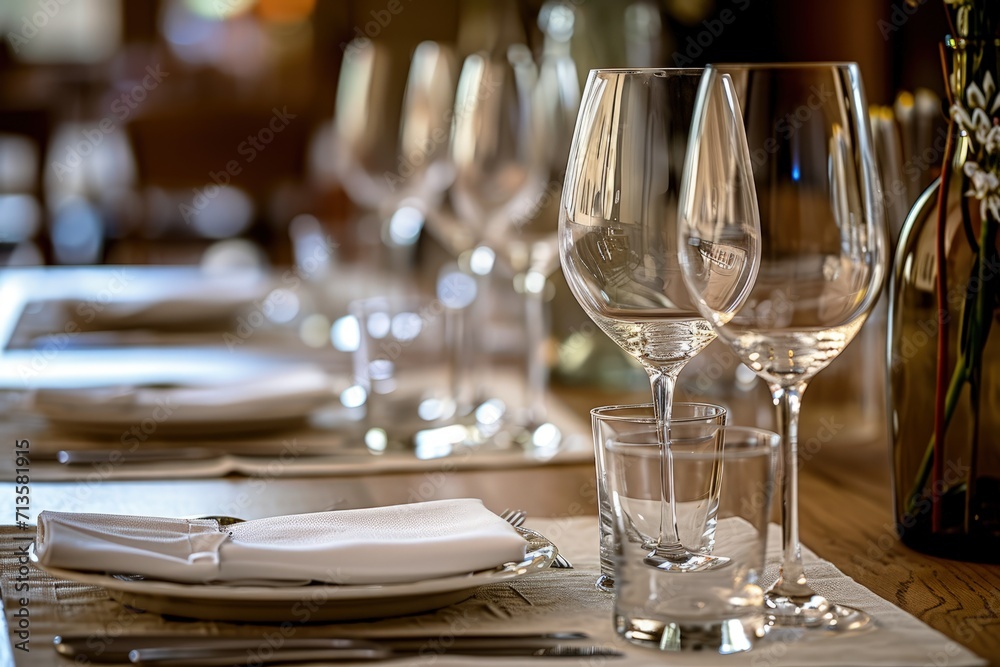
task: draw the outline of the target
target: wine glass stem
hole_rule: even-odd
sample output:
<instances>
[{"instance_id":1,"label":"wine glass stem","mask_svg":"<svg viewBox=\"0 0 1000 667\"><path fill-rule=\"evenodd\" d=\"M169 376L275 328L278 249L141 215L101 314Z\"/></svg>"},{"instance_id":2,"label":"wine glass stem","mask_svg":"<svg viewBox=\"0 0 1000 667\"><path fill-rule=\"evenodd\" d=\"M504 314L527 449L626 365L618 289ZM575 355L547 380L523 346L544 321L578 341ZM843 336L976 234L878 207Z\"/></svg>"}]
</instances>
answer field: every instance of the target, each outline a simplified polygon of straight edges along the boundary
<instances>
[{"instance_id":1,"label":"wine glass stem","mask_svg":"<svg viewBox=\"0 0 1000 667\"><path fill-rule=\"evenodd\" d=\"M791 597L813 595L812 590L807 583L802 562L798 520L798 461L797 452L798 424L802 395L806 387L805 381L786 387L771 385L772 398L777 410L777 428L781 438L781 473L782 495L781 515L782 521L782 562L779 577L770 592Z\"/></svg>"},{"instance_id":2,"label":"wine glass stem","mask_svg":"<svg viewBox=\"0 0 1000 667\"><path fill-rule=\"evenodd\" d=\"M527 378L526 401L528 422L531 427L540 424L546 419L545 397L548 378L548 369L545 352L545 347L549 329L549 320L545 293L548 282L544 279L540 287L525 285L523 291L525 314L527 357Z\"/></svg>"},{"instance_id":3,"label":"wine glass stem","mask_svg":"<svg viewBox=\"0 0 1000 667\"><path fill-rule=\"evenodd\" d=\"M471 342L468 338L470 326L470 307L446 311L446 336L450 352L450 364L449 373L451 388L451 398L455 403L456 411L460 414L471 405L474 395L474 378L470 372L469 365Z\"/></svg>"},{"instance_id":4,"label":"wine glass stem","mask_svg":"<svg viewBox=\"0 0 1000 667\"><path fill-rule=\"evenodd\" d=\"M472 274L476 287L476 296L469 305L449 314L450 331L448 341L452 348L451 367L451 382L452 398L455 402L457 415L467 415L475 409L486 370L486 349L482 333L486 328L485 324L490 316L490 288L491 274L486 274Z\"/></svg>"},{"instance_id":5,"label":"wine glass stem","mask_svg":"<svg viewBox=\"0 0 1000 667\"><path fill-rule=\"evenodd\" d=\"M674 388L682 365L673 365L666 368L647 367L653 396L653 407L658 429L660 452L661 503L659 533L656 551L657 555L669 557L673 554L679 557L687 555L687 551L680 542L677 520L673 474L673 461L669 447L670 437L670 425Z\"/></svg>"}]
</instances>

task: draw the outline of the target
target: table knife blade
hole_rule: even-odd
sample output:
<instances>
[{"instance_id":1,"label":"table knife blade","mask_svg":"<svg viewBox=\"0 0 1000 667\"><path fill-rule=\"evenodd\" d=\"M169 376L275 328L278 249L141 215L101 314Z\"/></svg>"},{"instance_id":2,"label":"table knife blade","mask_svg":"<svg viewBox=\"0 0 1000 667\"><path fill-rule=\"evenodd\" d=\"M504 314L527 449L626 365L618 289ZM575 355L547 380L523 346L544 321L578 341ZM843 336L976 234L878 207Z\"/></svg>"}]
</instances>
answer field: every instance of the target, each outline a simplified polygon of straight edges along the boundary
<instances>
[{"instance_id":1,"label":"table knife blade","mask_svg":"<svg viewBox=\"0 0 1000 667\"><path fill-rule=\"evenodd\" d=\"M434 654L459 646L469 650L516 642L534 642L547 647L559 642L589 639L587 633L571 632L553 632L549 633L519 633L451 636L447 635L409 636L377 636L354 638L280 638L270 641L266 638L176 635L162 633L112 636L90 635L64 635L55 637L53 641L55 651L64 657L75 660L79 658L95 664L129 662L129 652L142 649L179 647L198 648L229 648L236 646L242 650L260 651L273 650L280 642L280 647L289 649L316 648L318 643L356 639L372 642L395 651Z\"/></svg>"},{"instance_id":2,"label":"table knife blade","mask_svg":"<svg viewBox=\"0 0 1000 667\"><path fill-rule=\"evenodd\" d=\"M239 648L222 646L196 648L176 646L133 650L129 654L129 659L133 664L160 667L229 667L242 664L251 665L283 664L320 661L333 662L378 661L418 655L429 655L422 649L400 649L364 640L338 640L319 640L314 648L291 648L283 647L268 651L255 652L244 647ZM600 646L563 645L546 640L525 640L515 641L508 638L503 641L468 643L457 641L429 653L470 656L556 658L585 657L619 657L623 655L620 651Z\"/></svg>"}]
</instances>

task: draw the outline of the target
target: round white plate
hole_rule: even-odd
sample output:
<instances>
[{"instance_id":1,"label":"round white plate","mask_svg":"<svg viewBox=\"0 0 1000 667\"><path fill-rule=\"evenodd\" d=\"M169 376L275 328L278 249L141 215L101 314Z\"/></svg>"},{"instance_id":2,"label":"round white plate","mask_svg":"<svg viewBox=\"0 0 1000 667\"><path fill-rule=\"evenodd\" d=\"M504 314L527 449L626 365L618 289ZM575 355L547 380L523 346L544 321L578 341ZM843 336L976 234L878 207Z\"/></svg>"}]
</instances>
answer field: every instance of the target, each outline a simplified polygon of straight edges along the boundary
<instances>
[{"instance_id":1,"label":"round white plate","mask_svg":"<svg viewBox=\"0 0 1000 667\"><path fill-rule=\"evenodd\" d=\"M40 566L32 553L35 565L57 578L106 588L112 598L127 606L161 614L208 620L256 622L306 622L355 620L399 616L429 611L459 602L471 596L480 586L519 578L549 567L558 554L556 547L544 537L530 530L518 529L529 545L524 561L507 563L490 570L408 583L380 585L351 585L313 584L301 586L240 586L204 584L184 584Z\"/></svg>"},{"instance_id":2,"label":"round white plate","mask_svg":"<svg viewBox=\"0 0 1000 667\"><path fill-rule=\"evenodd\" d=\"M154 432L157 437L185 435L192 433L245 432L285 427L306 420L313 411L336 400L334 381L322 370L310 365L258 364L255 374L224 383L199 383L188 385L127 384L79 389L49 389L36 391L33 409L61 428L90 433L119 435L127 439L129 433L143 441ZM219 377L226 377L224 365Z\"/></svg>"}]
</instances>

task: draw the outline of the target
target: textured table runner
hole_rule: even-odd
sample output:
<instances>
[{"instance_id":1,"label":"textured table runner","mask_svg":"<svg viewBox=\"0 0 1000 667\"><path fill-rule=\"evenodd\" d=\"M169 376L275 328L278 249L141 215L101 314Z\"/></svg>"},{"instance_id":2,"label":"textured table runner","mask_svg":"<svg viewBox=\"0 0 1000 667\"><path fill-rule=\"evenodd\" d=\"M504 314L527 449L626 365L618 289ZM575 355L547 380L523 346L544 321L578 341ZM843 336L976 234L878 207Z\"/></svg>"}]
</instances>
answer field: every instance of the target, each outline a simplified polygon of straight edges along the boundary
<instances>
[{"instance_id":1,"label":"textured table runner","mask_svg":"<svg viewBox=\"0 0 1000 667\"><path fill-rule=\"evenodd\" d=\"M482 587L469 600L431 613L382 621L321 625L243 625L218 622L181 621L128 609L111 600L103 589L57 580L32 567L28 576L29 592L19 592L18 543L14 539L31 533L11 527L0 528L0 587L11 644L0 650L0 663L23 666L72 664L58 659L51 646L51 638L57 634L88 634L94 647L127 641L127 635L151 631L193 635L248 636L262 638L262 647L283 637L410 633L431 636L424 656L394 661L392 665L469 664L470 657L434 655L434 648L461 634L495 632L585 631L592 635L594 644L618 647L627 653L627 659L585 658L560 660L558 664L645 665L707 666L721 664L756 667L860 665L897 666L945 665L962 667L986 664L974 654L840 573L834 566L804 549L807 572L816 589L833 600L862 608L877 618L877 629L847 637L817 637L794 632L773 633L748 653L723 657L713 654L663 654L619 641L612 628L612 597L593 588L598 573L596 516L532 520L528 524L550 538L573 563L576 569L553 569L512 582ZM10 647L17 643L19 598L27 594L30 612L30 653ZM772 526L768 562L776 563L780 544L777 528ZM541 664L538 660L505 658L494 661L505 666ZM476 664L490 664L488 658L475 658Z\"/></svg>"}]
</instances>

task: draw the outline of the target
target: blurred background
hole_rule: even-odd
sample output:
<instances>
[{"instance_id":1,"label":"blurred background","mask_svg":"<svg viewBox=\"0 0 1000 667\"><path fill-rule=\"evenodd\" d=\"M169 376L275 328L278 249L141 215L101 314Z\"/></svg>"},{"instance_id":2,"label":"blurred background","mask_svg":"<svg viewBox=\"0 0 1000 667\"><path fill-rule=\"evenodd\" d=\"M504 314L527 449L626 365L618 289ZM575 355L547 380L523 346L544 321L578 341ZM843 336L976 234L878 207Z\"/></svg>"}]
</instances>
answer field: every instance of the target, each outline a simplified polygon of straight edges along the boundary
<instances>
[{"instance_id":1,"label":"blurred background","mask_svg":"<svg viewBox=\"0 0 1000 667\"><path fill-rule=\"evenodd\" d=\"M885 200L894 231L941 161L933 146L936 128L943 122L938 44L944 31L941 9L934 2L908 7L903 0L804 2L793 0L161 0L3 0L0 11L0 266L101 264L303 266L409 267L428 277L475 245L456 232L467 215L454 169L453 122L463 116L451 102L463 96L459 74L471 53L533 61L539 82L551 75L564 111L571 108L590 68L650 66L697 67L713 61L859 61L865 80L884 179L892 178ZM545 357L558 382L586 380L645 393L645 375L587 322L555 270L544 295L552 304L553 329ZM704 372L690 376L688 390L704 395L722 374L735 373L735 359L721 350L699 357ZM542 201L520 216L554 233L555 206ZM521 284L493 271L498 285L524 290L524 272L511 249L506 272L522 275ZM550 197L557 202L560 150L555 146ZM543 145L559 143L554 132L536 140ZM330 251L309 257L317 239ZM817 381L835 383L830 372ZM883 354L874 342L868 354Z\"/></svg>"}]
</instances>

